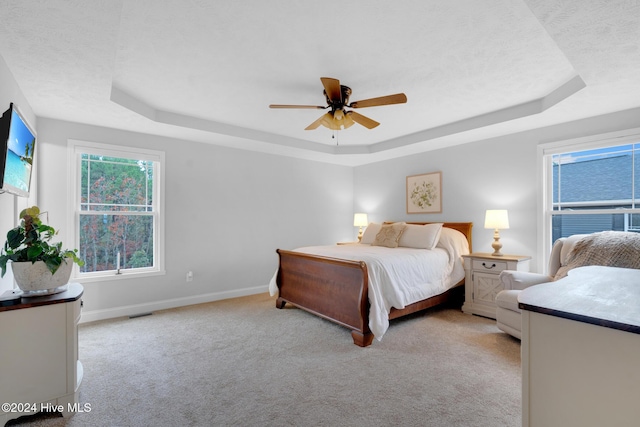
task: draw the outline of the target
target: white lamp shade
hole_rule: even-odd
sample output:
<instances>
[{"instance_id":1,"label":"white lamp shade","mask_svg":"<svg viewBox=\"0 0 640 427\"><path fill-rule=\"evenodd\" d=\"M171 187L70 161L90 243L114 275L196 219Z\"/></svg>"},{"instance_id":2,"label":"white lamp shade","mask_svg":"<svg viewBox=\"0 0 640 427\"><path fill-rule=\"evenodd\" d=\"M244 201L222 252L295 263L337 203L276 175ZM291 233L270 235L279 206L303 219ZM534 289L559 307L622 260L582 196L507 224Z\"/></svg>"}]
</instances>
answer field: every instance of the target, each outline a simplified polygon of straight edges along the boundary
<instances>
[{"instance_id":1,"label":"white lamp shade","mask_svg":"<svg viewBox=\"0 0 640 427\"><path fill-rule=\"evenodd\" d=\"M484 228L489 229L509 229L508 210L487 210L486 212Z\"/></svg>"},{"instance_id":2,"label":"white lamp shade","mask_svg":"<svg viewBox=\"0 0 640 427\"><path fill-rule=\"evenodd\" d=\"M360 227L367 226L368 224L367 214L365 213L355 213L354 216L354 226L358 226Z\"/></svg>"}]
</instances>

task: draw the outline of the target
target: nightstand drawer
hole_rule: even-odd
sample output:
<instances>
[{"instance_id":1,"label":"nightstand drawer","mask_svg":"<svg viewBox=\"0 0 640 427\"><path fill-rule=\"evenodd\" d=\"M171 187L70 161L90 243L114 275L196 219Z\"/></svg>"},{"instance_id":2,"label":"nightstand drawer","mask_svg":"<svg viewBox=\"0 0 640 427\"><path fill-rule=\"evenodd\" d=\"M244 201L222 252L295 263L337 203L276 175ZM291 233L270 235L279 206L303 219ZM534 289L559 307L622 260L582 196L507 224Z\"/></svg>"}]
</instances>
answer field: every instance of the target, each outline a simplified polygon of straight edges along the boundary
<instances>
[{"instance_id":1,"label":"nightstand drawer","mask_svg":"<svg viewBox=\"0 0 640 427\"><path fill-rule=\"evenodd\" d=\"M486 260L480 259L474 259L473 262L472 269L475 271L495 272L498 273L502 271L507 269L507 262L505 261Z\"/></svg>"}]
</instances>

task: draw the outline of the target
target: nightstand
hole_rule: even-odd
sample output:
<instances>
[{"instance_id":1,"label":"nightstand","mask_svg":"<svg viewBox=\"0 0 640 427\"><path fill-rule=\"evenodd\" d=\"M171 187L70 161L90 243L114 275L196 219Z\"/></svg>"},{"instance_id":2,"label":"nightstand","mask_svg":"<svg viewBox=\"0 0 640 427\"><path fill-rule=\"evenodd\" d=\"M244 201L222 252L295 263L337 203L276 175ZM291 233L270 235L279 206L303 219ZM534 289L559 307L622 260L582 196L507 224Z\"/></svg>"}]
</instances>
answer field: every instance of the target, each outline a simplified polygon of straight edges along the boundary
<instances>
[{"instance_id":1,"label":"nightstand","mask_svg":"<svg viewBox=\"0 0 640 427\"><path fill-rule=\"evenodd\" d=\"M356 241L346 241L342 242L338 242L335 244L340 245L350 245L357 244L360 242Z\"/></svg>"},{"instance_id":2,"label":"nightstand","mask_svg":"<svg viewBox=\"0 0 640 427\"><path fill-rule=\"evenodd\" d=\"M511 255L493 256L489 253L472 253L468 255L463 255L465 272L465 301L462 307L463 312L496 319L496 310L495 297L497 293L504 289L503 285L499 278L501 271L506 270L529 271L531 257L527 256Z\"/></svg>"}]
</instances>

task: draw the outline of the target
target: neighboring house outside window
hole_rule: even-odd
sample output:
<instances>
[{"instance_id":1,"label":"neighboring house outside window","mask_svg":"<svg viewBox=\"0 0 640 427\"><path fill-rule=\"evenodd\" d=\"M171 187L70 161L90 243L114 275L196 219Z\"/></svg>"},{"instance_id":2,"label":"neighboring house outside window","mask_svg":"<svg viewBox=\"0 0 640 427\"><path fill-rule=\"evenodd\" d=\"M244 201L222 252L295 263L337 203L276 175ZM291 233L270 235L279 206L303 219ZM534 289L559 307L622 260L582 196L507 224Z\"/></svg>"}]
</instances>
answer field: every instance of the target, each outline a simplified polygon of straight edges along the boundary
<instances>
[{"instance_id":1,"label":"neighboring house outside window","mask_svg":"<svg viewBox=\"0 0 640 427\"><path fill-rule=\"evenodd\" d=\"M541 151L544 168L543 201L544 259L548 259L551 245L559 238L577 234L586 234L600 231L611 230L640 232L640 134L632 135L614 135L578 143L574 141L543 146Z\"/></svg>"},{"instance_id":2,"label":"neighboring house outside window","mask_svg":"<svg viewBox=\"0 0 640 427\"><path fill-rule=\"evenodd\" d=\"M158 274L163 272L163 241L162 176L164 156L161 152L100 144L69 141L70 156L73 167L73 201L75 241L81 258L86 262L76 274L77 278L102 280L134 274Z\"/></svg>"},{"instance_id":3,"label":"neighboring house outside window","mask_svg":"<svg viewBox=\"0 0 640 427\"><path fill-rule=\"evenodd\" d=\"M581 234L607 230L630 231L640 231L638 221L639 214L634 212L640 207L640 144L624 145L584 151L558 154L552 156L553 168L553 191L552 240L574 234Z\"/></svg>"}]
</instances>

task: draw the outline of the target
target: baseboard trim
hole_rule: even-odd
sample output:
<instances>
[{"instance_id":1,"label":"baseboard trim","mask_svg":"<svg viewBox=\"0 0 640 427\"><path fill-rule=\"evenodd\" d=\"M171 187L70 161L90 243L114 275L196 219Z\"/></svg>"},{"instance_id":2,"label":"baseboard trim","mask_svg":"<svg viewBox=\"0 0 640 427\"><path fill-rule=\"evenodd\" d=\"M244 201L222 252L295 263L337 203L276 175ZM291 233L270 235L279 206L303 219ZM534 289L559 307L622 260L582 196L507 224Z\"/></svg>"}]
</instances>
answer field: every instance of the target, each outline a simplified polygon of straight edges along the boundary
<instances>
[{"instance_id":1,"label":"baseboard trim","mask_svg":"<svg viewBox=\"0 0 640 427\"><path fill-rule=\"evenodd\" d=\"M143 313L147 313L155 311L180 307L191 305L216 301L268 292L268 288L261 285L260 287L248 288L230 291L219 292L152 302L150 303L123 306L100 310L82 311L81 317L79 323L84 323L115 318L133 316Z\"/></svg>"}]
</instances>

